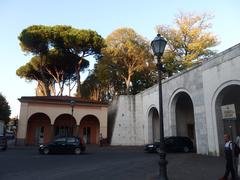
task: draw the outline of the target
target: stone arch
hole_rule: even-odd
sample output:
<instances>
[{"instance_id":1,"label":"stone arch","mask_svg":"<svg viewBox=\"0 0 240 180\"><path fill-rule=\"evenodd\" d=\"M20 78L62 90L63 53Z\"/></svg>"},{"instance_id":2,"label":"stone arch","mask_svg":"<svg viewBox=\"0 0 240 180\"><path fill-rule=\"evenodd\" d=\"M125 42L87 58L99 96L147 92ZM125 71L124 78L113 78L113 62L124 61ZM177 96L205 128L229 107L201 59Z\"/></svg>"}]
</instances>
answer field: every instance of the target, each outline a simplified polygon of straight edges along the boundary
<instances>
[{"instance_id":1,"label":"stone arch","mask_svg":"<svg viewBox=\"0 0 240 180\"><path fill-rule=\"evenodd\" d=\"M175 90L172 94L170 98L170 100L168 105L169 113L169 117L171 129L171 134L175 136L176 135L177 135L176 117L176 104L178 99L181 94L181 93L185 93L188 94L191 99L192 99L191 95L190 94L186 89L182 88L179 88Z\"/></svg>"},{"instance_id":2,"label":"stone arch","mask_svg":"<svg viewBox=\"0 0 240 180\"><path fill-rule=\"evenodd\" d=\"M87 115L83 117L80 122L80 127L79 125L80 130L79 132L80 136L84 138L85 143L90 144L97 144L99 143L100 129L100 123L99 119L96 116L92 115Z\"/></svg>"},{"instance_id":3,"label":"stone arch","mask_svg":"<svg viewBox=\"0 0 240 180\"><path fill-rule=\"evenodd\" d=\"M217 153L223 154L223 148L224 144L223 135L224 133L228 133L230 134L232 139L235 140L237 135L240 135L240 94L239 96L240 88L240 81L231 80L233 81L228 81L219 86L215 92L213 97L212 104L212 108L213 124L215 128L213 128L215 137L216 137L215 141L216 143ZM233 105L236 111L236 118L227 118L223 119L221 107L228 105Z\"/></svg>"},{"instance_id":4,"label":"stone arch","mask_svg":"<svg viewBox=\"0 0 240 180\"><path fill-rule=\"evenodd\" d=\"M194 111L194 107L192 99L189 92L185 89L177 89L173 94L170 101L170 108L169 106L170 111L169 118L170 116L172 133L173 135L182 136L186 136L190 138L194 143L196 147L196 141L195 124Z\"/></svg>"},{"instance_id":5,"label":"stone arch","mask_svg":"<svg viewBox=\"0 0 240 180\"><path fill-rule=\"evenodd\" d=\"M49 117L46 114L42 113L33 113L29 118L27 124L27 129L26 140L25 144L30 145L36 145L42 143L46 143L50 142L51 138L51 121Z\"/></svg>"},{"instance_id":6,"label":"stone arch","mask_svg":"<svg viewBox=\"0 0 240 180\"><path fill-rule=\"evenodd\" d=\"M160 141L160 123L159 114L157 108L152 106L148 111L148 143L152 143L158 141Z\"/></svg>"},{"instance_id":7,"label":"stone arch","mask_svg":"<svg viewBox=\"0 0 240 180\"><path fill-rule=\"evenodd\" d=\"M54 123L54 135L55 137L64 136L72 136L77 135L77 127L76 123L77 124L75 119L72 115L68 114L63 114L59 115L55 120Z\"/></svg>"}]
</instances>

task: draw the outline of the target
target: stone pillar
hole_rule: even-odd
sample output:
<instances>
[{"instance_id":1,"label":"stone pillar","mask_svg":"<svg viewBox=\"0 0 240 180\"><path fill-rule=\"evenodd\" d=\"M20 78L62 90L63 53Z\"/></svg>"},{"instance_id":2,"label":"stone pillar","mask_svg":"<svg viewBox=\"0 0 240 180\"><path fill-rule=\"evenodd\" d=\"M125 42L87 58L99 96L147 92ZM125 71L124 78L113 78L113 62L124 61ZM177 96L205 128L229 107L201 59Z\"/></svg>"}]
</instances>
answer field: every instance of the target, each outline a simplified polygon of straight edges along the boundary
<instances>
[{"instance_id":1,"label":"stone pillar","mask_svg":"<svg viewBox=\"0 0 240 180\"><path fill-rule=\"evenodd\" d=\"M74 134L76 136L80 136L80 130L79 125L76 125L75 131Z\"/></svg>"},{"instance_id":2,"label":"stone pillar","mask_svg":"<svg viewBox=\"0 0 240 180\"><path fill-rule=\"evenodd\" d=\"M51 133L50 137L50 141L51 141L55 138L54 125L51 124L50 127L50 135Z\"/></svg>"}]
</instances>

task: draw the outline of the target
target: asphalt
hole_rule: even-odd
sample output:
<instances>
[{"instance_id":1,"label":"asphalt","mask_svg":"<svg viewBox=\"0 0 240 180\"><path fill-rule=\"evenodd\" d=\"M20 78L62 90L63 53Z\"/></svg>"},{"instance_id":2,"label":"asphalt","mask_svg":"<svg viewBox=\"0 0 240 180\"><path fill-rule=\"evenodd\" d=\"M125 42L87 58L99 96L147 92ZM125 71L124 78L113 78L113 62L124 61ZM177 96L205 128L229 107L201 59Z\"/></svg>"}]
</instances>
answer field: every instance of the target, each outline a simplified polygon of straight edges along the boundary
<instances>
[{"instance_id":1,"label":"asphalt","mask_svg":"<svg viewBox=\"0 0 240 180\"><path fill-rule=\"evenodd\" d=\"M224 174L225 168L225 161L224 157L217 157L204 155L200 155L195 153L167 153L166 158L168 162L167 167L167 175L169 180L216 180L220 178ZM143 146L105 146L101 147L94 145L88 145L87 148L89 153L94 152L117 152L125 151L134 152L139 152L143 151ZM154 180L159 178L159 171L158 165L156 165L156 170L153 171L156 173L150 173L147 179ZM34 148L30 146L16 146L13 144L9 144L9 149L23 149ZM158 164L159 158L156 153L156 158L153 163L154 164Z\"/></svg>"}]
</instances>

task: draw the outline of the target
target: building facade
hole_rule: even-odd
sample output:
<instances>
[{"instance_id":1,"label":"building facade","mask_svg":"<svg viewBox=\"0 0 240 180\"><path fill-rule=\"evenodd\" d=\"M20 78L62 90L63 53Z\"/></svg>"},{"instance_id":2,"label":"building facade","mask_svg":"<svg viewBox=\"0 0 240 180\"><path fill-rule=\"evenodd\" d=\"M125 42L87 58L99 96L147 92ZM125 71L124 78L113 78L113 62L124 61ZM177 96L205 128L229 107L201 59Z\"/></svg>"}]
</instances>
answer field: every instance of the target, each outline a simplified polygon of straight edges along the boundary
<instances>
[{"instance_id":1,"label":"building facade","mask_svg":"<svg viewBox=\"0 0 240 180\"><path fill-rule=\"evenodd\" d=\"M85 100L74 97L70 97L64 96L60 97L52 96L48 97L44 96L38 96L34 97L21 97L19 100L21 103L20 115L18 123L17 142L19 144L32 145L36 145L40 143L48 143L56 137L63 136L82 136L86 143L91 144L99 144L99 138L101 132L103 138L107 138L107 104L97 102L93 101Z\"/></svg>"},{"instance_id":2,"label":"building facade","mask_svg":"<svg viewBox=\"0 0 240 180\"><path fill-rule=\"evenodd\" d=\"M240 134L240 44L238 44L218 54L199 65L183 72L163 81L163 107L164 129L165 136L177 135L191 137L199 154L220 155L224 144L223 135L226 131L234 138ZM111 145L141 145L155 141L160 139L158 104L158 84L134 96L121 96L113 102L109 110L109 120L111 140Z\"/></svg>"}]
</instances>

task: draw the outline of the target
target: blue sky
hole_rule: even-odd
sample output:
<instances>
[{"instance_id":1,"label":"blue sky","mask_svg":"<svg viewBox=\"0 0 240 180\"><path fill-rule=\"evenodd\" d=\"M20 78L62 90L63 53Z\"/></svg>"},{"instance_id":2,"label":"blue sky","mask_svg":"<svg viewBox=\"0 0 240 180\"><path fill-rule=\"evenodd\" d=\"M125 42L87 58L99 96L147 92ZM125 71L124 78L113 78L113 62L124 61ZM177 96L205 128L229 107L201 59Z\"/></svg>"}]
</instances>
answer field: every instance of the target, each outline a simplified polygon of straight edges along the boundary
<instances>
[{"instance_id":1,"label":"blue sky","mask_svg":"<svg viewBox=\"0 0 240 180\"><path fill-rule=\"evenodd\" d=\"M91 29L96 31L104 38L117 28L124 27L128 27L132 28L139 34L150 40L154 38L156 34L154 28L158 25L173 25L174 19L179 12L209 13L214 15L211 32L215 33L221 42L215 49L220 52L236 44L240 43L240 13L239 9L240 5L240 0L203 0L199 1L189 0L171 0L167 1L155 0L95 0L88 1L74 0L42 0L38 1L28 0L0 0L0 20L1 24L0 33L0 45L1 59L0 91L6 98L10 105L12 112L12 117L19 115L20 108L20 104L17 99L23 96L31 96L35 95L35 83L28 83L16 76L16 69L28 62L32 55L26 55L21 51L17 37L23 29L31 25L37 24L48 25L70 25L76 28L83 29Z\"/></svg>"}]
</instances>

